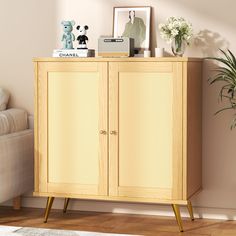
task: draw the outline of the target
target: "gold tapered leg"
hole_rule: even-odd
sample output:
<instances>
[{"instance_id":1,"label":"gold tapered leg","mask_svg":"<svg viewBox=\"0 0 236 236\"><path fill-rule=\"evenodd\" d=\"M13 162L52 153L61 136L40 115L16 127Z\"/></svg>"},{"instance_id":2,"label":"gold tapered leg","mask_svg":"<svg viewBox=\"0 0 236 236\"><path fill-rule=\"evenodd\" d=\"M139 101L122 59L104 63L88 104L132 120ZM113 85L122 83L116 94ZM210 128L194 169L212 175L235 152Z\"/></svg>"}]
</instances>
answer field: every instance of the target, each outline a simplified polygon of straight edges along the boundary
<instances>
[{"instance_id":1,"label":"gold tapered leg","mask_svg":"<svg viewBox=\"0 0 236 236\"><path fill-rule=\"evenodd\" d=\"M180 213L179 206L175 204L172 204L172 207L175 214L176 220L178 224L180 232L184 232L183 231L182 221Z\"/></svg>"},{"instance_id":2,"label":"gold tapered leg","mask_svg":"<svg viewBox=\"0 0 236 236\"><path fill-rule=\"evenodd\" d=\"M194 221L194 217L193 210L192 206L191 201L188 201L187 206L189 212L190 218L193 222Z\"/></svg>"},{"instance_id":3,"label":"gold tapered leg","mask_svg":"<svg viewBox=\"0 0 236 236\"><path fill-rule=\"evenodd\" d=\"M65 198L64 205L63 212L66 213L68 205L69 204L70 198Z\"/></svg>"},{"instance_id":4,"label":"gold tapered leg","mask_svg":"<svg viewBox=\"0 0 236 236\"><path fill-rule=\"evenodd\" d=\"M47 223L48 217L54 200L54 197L49 197L48 196L47 203L45 211L44 223Z\"/></svg>"}]
</instances>

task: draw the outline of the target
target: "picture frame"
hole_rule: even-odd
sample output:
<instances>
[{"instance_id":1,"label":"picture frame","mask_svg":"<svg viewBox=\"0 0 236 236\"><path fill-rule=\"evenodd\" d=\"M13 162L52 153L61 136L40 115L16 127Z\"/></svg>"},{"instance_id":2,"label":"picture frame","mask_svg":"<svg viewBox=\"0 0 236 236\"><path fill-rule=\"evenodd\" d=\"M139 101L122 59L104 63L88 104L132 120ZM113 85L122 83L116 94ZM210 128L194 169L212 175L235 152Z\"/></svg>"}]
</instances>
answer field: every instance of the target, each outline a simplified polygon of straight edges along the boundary
<instances>
[{"instance_id":1,"label":"picture frame","mask_svg":"<svg viewBox=\"0 0 236 236\"><path fill-rule=\"evenodd\" d=\"M134 38L135 42L135 54L142 54L145 49L149 51L150 45L150 41L151 19L151 7L147 6L127 6L123 7L114 7L113 10L113 36L114 38L121 37L125 37Z\"/></svg>"}]
</instances>

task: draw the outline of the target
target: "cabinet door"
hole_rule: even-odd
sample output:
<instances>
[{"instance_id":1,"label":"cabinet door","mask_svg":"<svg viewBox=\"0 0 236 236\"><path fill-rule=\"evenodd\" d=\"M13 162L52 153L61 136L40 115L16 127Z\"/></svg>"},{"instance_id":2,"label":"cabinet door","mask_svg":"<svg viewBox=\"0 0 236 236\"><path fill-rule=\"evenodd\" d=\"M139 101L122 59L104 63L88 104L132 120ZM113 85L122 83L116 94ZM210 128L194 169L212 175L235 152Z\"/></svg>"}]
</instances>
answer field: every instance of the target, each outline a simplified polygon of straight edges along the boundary
<instances>
[{"instance_id":1,"label":"cabinet door","mask_svg":"<svg viewBox=\"0 0 236 236\"><path fill-rule=\"evenodd\" d=\"M107 165L108 153L108 138L106 134L107 128L107 63L85 62L45 62L39 63L38 74L38 122L37 126L38 136L39 173L39 192L49 193L76 194L103 195L107 195L108 184L107 173L108 169Z\"/></svg>"},{"instance_id":2,"label":"cabinet door","mask_svg":"<svg viewBox=\"0 0 236 236\"><path fill-rule=\"evenodd\" d=\"M110 104L109 109L109 185L109 195L122 197L148 199L182 199L182 89L182 63L162 62L130 62L124 63L120 63L109 63Z\"/></svg>"}]
</instances>

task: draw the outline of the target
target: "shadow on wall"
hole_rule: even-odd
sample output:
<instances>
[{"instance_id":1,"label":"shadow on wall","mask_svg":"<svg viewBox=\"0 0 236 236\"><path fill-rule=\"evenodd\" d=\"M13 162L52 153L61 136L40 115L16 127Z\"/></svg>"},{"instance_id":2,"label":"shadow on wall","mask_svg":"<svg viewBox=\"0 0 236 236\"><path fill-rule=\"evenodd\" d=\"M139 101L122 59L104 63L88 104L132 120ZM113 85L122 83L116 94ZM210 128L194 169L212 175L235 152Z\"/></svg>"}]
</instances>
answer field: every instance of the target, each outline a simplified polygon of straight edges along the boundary
<instances>
[{"instance_id":1,"label":"shadow on wall","mask_svg":"<svg viewBox=\"0 0 236 236\"><path fill-rule=\"evenodd\" d=\"M213 32L207 29L203 30L201 30L196 36L195 40L194 41L194 45L201 49L203 55L206 56L216 56L218 53L220 48L221 49L225 49L229 47L229 42L218 33L217 32Z\"/></svg>"},{"instance_id":2,"label":"shadow on wall","mask_svg":"<svg viewBox=\"0 0 236 236\"><path fill-rule=\"evenodd\" d=\"M177 0L179 1L171 0L166 0L162 2L164 2L170 6L173 7L177 7L181 6L181 8L185 8L186 10L191 9L193 10L193 13L197 13L198 17L205 16L203 17L207 16L207 19L213 19L216 24L220 23L221 24L231 27L235 27L235 11L236 1L234 0L221 1L211 0L206 1L206 0L191 1L189 0ZM156 0L152 1L156 2Z\"/></svg>"},{"instance_id":3,"label":"shadow on wall","mask_svg":"<svg viewBox=\"0 0 236 236\"><path fill-rule=\"evenodd\" d=\"M236 188L236 179L234 175L235 172L236 160L234 153L236 153L235 141L236 139L236 132L230 130L230 125L233 115L232 111L225 112L216 116L213 114L226 105L224 102L222 104L218 99L218 94L222 85L221 83L210 87L208 80L212 76L217 65L213 60L204 60L203 69L203 143L203 191L195 198L194 203L195 206L203 207L231 209L235 207L235 201L236 193L234 189ZM204 56L222 56L220 49L224 50L230 47L230 43L218 33L205 29L198 33L193 46L201 50ZM228 219L235 219L235 212L222 210L222 214L219 212L220 217ZM206 215L200 213L200 216L207 217Z\"/></svg>"}]
</instances>

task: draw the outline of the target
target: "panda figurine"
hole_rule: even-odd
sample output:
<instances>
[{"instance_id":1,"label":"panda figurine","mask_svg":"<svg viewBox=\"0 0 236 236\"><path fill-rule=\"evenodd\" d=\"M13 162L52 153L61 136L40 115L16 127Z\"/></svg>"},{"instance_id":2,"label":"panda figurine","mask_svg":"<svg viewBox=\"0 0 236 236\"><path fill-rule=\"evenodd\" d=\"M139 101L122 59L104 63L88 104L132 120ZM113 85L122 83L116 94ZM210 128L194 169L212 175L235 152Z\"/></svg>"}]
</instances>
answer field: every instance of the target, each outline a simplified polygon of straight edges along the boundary
<instances>
[{"instance_id":1,"label":"panda figurine","mask_svg":"<svg viewBox=\"0 0 236 236\"><path fill-rule=\"evenodd\" d=\"M79 24L76 29L79 31L79 37L78 35L77 40L79 45L78 49L88 49L87 46L88 37L86 36L87 32L87 30L90 28L86 25L83 27L82 28Z\"/></svg>"}]
</instances>

